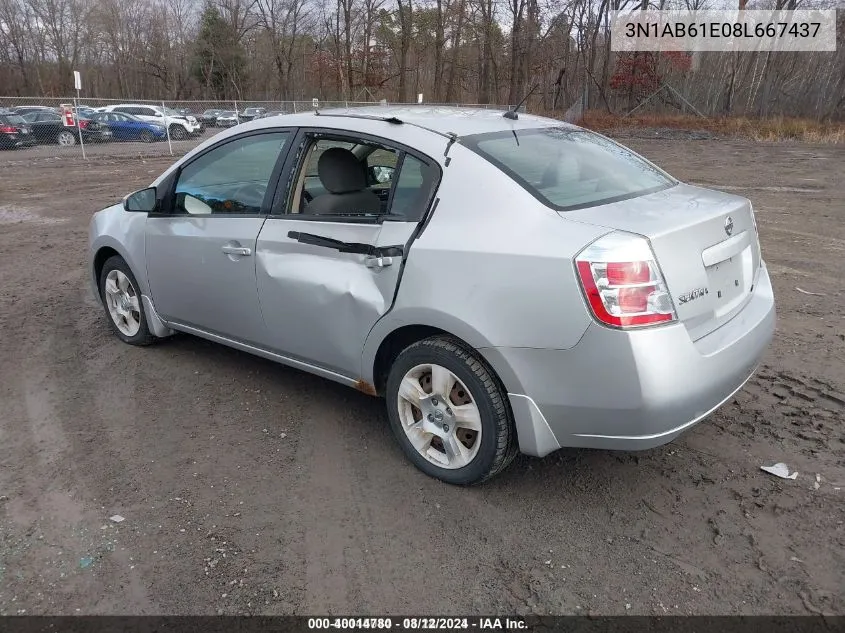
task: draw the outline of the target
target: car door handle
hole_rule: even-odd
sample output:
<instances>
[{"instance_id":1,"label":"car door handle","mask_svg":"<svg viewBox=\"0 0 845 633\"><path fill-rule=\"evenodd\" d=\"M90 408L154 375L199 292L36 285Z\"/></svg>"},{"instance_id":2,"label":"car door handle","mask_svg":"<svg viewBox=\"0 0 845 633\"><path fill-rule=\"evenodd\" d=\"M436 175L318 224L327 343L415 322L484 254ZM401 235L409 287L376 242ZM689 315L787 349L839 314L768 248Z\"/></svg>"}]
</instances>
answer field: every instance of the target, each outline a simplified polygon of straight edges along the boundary
<instances>
[{"instance_id":1,"label":"car door handle","mask_svg":"<svg viewBox=\"0 0 845 633\"><path fill-rule=\"evenodd\" d=\"M222 252L229 255L250 256L252 253L251 248L232 246L227 245L222 247Z\"/></svg>"},{"instance_id":2,"label":"car door handle","mask_svg":"<svg viewBox=\"0 0 845 633\"><path fill-rule=\"evenodd\" d=\"M383 268L392 265L393 261L393 257L385 256L368 256L365 260L365 265L369 268Z\"/></svg>"}]
</instances>

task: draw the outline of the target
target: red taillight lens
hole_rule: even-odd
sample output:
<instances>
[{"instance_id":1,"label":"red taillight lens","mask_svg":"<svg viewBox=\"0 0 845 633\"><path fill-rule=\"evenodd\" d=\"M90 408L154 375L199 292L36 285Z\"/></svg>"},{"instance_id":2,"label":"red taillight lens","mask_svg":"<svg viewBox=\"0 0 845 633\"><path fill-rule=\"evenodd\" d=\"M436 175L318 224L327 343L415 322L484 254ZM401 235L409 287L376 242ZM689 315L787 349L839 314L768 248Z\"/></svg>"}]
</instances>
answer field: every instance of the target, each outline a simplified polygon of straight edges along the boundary
<instances>
[{"instance_id":1,"label":"red taillight lens","mask_svg":"<svg viewBox=\"0 0 845 633\"><path fill-rule=\"evenodd\" d=\"M19 131L17 127L6 125L4 126L0 126L0 132L5 133L16 133Z\"/></svg>"},{"instance_id":2,"label":"red taillight lens","mask_svg":"<svg viewBox=\"0 0 845 633\"><path fill-rule=\"evenodd\" d=\"M640 261L636 262L608 262L606 274L609 284L614 285L624 285L648 282L650 278L650 270L647 262Z\"/></svg>"},{"instance_id":3,"label":"red taillight lens","mask_svg":"<svg viewBox=\"0 0 845 633\"><path fill-rule=\"evenodd\" d=\"M632 327L673 321L676 317L671 300L649 244L645 239L638 236L621 233L613 233L598 240L585 249L576 259L576 268L588 302L596 318L604 324L616 327Z\"/></svg>"}]
</instances>

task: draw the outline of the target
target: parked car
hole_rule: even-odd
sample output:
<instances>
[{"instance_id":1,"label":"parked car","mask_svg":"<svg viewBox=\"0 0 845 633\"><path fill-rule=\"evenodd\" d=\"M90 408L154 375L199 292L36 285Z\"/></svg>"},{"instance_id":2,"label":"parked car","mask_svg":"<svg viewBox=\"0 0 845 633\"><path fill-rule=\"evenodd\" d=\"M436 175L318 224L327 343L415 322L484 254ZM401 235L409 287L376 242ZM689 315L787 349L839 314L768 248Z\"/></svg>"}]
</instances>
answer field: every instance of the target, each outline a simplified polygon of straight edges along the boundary
<instances>
[{"instance_id":1,"label":"parked car","mask_svg":"<svg viewBox=\"0 0 845 633\"><path fill-rule=\"evenodd\" d=\"M223 111L217 116L216 123L217 127L232 127L238 125L240 121L238 113L234 111Z\"/></svg>"},{"instance_id":2,"label":"parked car","mask_svg":"<svg viewBox=\"0 0 845 633\"><path fill-rule=\"evenodd\" d=\"M77 113L86 118L90 118L97 113L97 110L86 106L79 106L77 107L71 108L72 112Z\"/></svg>"},{"instance_id":3,"label":"parked car","mask_svg":"<svg viewBox=\"0 0 845 633\"><path fill-rule=\"evenodd\" d=\"M74 126L65 126L63 116L55 112L45 111L34 111L22 117L30 126L33 134L39 143L46 144L57 143L63 146L72 146L80 141L80 128L82 141L86 143L93 142L104 142L112 139L112 132L108 127L96 121L79 116Z\"/></svg>"},{"instance_id":4,"label":"parked car","mask_svg":"<svg viewBox=\"0 0 845 633\"><path fill-rule=\"evenodd\" d=\"M262 116L266 113L266 109L262 107L247 107L239 114L239 118L241 122L249 121Z\"/></svg>"},{"instance_id":5,"label":"parked car","mask_svg":"<svg viewBox=\"0 0 845 633\"><path fill-rule=\"evenodd\" d=\"M27 123L21 116L11 112L3 111L0 114L0 149L14 149L36 145L37 141L30 127Z\"/></svg>"},{"instance_id":6,"label":"parked car","mask_svg":"<svg viewBox=\"0 0 845 633\"><path fill-rule=\"evenodd\" d=\"M281 110L276 110L272 111L268 111L259 116L255 117L256 118L265 118L273 116L277 116L282 115L289 114L289 112Z\"/></svg>"},{"instance_id":7,"label":"parked car","mask_svg":"<svg viewBox=\"0 0 845 633\"><path fill-rule=\"evenodd\" d=\"M502 471L518 451L540 457L562 447L641 450L670 442L733 397L754 372L772 336L776 319L772 287L763 261L751 202L742 197L684 184L630 150L598 134L553 119L481 110L378 107L303 113L251 122L225 131L176 162L149 186L96 213L91 220L89 276L112 330L123 342L143 346L177 331L191 333L385 397L390 427L407 458L423 472L453 484L478 483Z\"/></svg>"},{"instance_id":8,"label":"parked car","mask_svg":"<svg viewBox=\"0 0 845 633\"><path fill-rule=\"evenodd\" d=\"M155 105L133 104L118 104L105 107L105 112L119 112L132 115L149 122L160 123L168 128L170 137L175 140L182 140L202 132L202 127L193 116L183 117L173 110Z\"/></svg>"},{"instance_id":9,"label":"parked car","mask_svg":"<svg viewBox=\"0 0 845 633\"><path fill-rule=\"evenodd\" d=\"M34 112L50 112L59 113L59 109L57 108L46 106L36 106L18 106L11 109L15 113L22 116L29 113Z\"/></svg>"},{"instance_id":10,"label":"parked car","mask_svg":"<svg viewBox=\"0 0 845 633\"><path fill-rule=\"evenodd\" d=\"M198 120L207 127L217 127L217 117L224 111L219 109L206 109L200 116L199 114Z\"/></svg>"},{"instance_id":11,"label":"parked car","mask_svg":"<svg viewBox=\"0 0 845 633\"><path fill-rule=\"evenodd\" d=\"M163 123L154 123L142 120L132 115L119 112L106 112L102 113L96 113L90 118L107 126L111 131L115 140L139 140L145 142L152 142L158 140L165 140L167 136L167 131Z\"/></svg>"}]
</instances>

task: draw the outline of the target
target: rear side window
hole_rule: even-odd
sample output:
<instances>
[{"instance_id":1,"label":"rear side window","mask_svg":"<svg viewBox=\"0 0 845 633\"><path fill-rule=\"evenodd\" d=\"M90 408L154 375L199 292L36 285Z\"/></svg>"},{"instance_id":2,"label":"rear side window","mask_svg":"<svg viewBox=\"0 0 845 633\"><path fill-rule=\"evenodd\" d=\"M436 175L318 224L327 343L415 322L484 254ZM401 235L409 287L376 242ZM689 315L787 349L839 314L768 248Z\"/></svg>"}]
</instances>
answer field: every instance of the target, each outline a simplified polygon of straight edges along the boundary
<instances>
[{"instance_id":1,"label":"rear side window","mask_svg":"<svg viewBox=\"0 0 845 633\"><path fill-rule=\"evenodd\" d=\"M546 205L561 211L597 206L655 192L675 185L676 181L632 152L610 140L586 130L551 127L475 135L463 138L462 143L498 167Z\"/></svg>"}]
</instances>

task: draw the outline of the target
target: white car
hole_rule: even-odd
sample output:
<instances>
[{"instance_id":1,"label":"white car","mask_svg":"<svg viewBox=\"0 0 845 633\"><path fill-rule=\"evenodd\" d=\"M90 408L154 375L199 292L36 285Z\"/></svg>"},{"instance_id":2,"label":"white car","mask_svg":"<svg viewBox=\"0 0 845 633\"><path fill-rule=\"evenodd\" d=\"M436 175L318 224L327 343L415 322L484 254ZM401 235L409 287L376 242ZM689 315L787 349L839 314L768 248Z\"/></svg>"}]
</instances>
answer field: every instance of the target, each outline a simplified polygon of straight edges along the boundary
<instances>
[{"instance_id":1,"label":"white car","mask_svg":"<svg viewBox=\"0 0 845 633\"><path fill-rule=\"evenodd\" d=\"M171 109L156 105L132 104L119 104L105 107L102 111L109 112L119 112L136 116L142 120L161 124L166 126L172 139L179 140L201 133L202 125L192 116L183 116Z\"/></svg>"}]
</instances>

